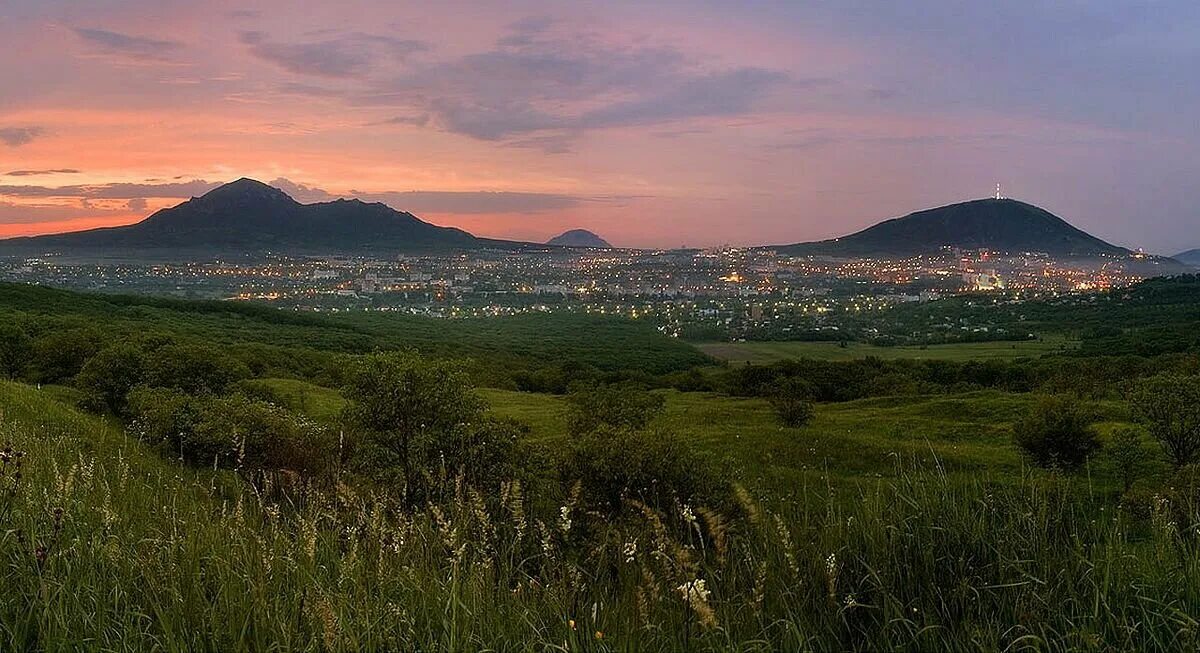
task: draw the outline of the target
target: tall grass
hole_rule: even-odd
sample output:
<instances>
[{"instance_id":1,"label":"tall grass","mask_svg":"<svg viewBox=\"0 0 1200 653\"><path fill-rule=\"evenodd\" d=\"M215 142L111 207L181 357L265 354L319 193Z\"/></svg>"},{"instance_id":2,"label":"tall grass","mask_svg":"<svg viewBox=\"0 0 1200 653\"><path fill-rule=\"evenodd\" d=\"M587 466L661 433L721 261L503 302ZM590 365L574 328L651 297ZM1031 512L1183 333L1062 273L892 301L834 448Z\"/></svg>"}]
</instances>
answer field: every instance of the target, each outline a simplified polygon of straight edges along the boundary
<instances>
[{"instance_id":1,"label":"tall grass","mask_svg":"<svg viewBox=\"0 0 1200 653\"><path fill-rule=\"evenodd\" d=\"M228 474L189 470L156 457L115 429L20 386L0 384L0 443L11 447L0 494L0 650L500 650L666 651L671 650L1196 650L1200 615L1200 553L1194 504L1158 498L1141 522L1062 480L1029 477L1017 484L953 481L931 469L862 485L855 500L832 499L817 489L793 503L760 502L743 490L722 510L680 505L660 512L630 500L623 517L612 519L589 513L574 493L550 509L539 508L514 483L483 493L461 485L447 503L408 510L384 494L347 487L247 487ZM20 480L14 479L15 451L23 451Z\"/></svg>"}]
</instances>

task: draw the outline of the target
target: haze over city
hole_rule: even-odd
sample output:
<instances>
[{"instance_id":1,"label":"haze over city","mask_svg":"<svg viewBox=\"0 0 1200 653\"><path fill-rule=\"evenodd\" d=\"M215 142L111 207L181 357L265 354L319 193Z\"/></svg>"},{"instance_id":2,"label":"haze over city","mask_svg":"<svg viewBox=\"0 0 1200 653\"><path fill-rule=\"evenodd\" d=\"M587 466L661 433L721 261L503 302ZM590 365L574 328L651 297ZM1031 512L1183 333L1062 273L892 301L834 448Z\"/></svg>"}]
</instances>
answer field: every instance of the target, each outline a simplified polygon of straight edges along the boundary
<instances>
[{"instance_id":1,"label":"haze over city","mask_svg":"<svg viewBox=\"0 0 1200 653\"><path fill-rule=\"evenodd\" d=\"M1192 108L1200 98L1200 6L1193 2L1009 3L927 3L922 10L892 2L782 3L505 3L491 8L461 3L347 3L7 0L0 4L0 39L12 55L0 60L0 237L126 224L244 175L270 182L304 202L344 196L379 202L482 236L541 241L569 228L588 228L620 247L787 243L838 236L909 211L991 194L996 181L1012 196L1032 202L1113 243L1168 254L1200 244L1195 231L1198 133Z\"/></svg>"}]
</instances>

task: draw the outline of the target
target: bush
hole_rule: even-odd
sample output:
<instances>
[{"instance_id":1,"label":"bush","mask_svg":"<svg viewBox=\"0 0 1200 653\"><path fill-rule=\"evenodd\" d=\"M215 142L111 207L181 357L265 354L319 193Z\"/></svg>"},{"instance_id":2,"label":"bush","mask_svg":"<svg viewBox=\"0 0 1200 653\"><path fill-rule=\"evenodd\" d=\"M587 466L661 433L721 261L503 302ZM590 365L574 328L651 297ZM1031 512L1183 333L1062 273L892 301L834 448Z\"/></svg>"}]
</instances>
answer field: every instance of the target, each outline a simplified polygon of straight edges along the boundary
<instances>
[{"instance_id":1,"label":"bush","mask_svg":"<svg viewBox=\"0 0 1200 653\"><path fill-rule=\"evenodd\" d=\"M250 376L250 370L244 363L227 355L221 350L210 346L187 344L166 344L153 351L147 358L147 385L177 389L193 395L219 394L231 383Z\"/></svg>"},{"instance_id":2,"label":"bush","mask_svg":"<svg viewBox=\"0 0 1200 653\"><path fill-rule=\"evenodd\" d=\"M1163 374L1135 382L1130 395L1130 400L1136 416L1146 425L1150 433L1161 445L1174 466L1179 468L1194 462L1200 454L1200 377L1174 374Z\"/></svg>"},{"instance_id":3,"label":"bush","mask_svg":"<svg viewBox=\"0 0 1200 653\"><path fill-rule=\"evenodd\" d=\"M568 430L571 435L578 436L605 427L621 430L642 430L656 417L663 412L665 402L661 395L650 393L629 384L613 384L593 386L573 392L567 398L569 408L568 419Z\"/></svg>"},{"instance_id":4,"label":"bush","mask_svg":"<svg viewBox=\"0 0 1200 653\"><path fill-rule=\"evenodd\" d=\"M28 361L31 351L31 340L26 331L16 324L6 323L0 325L0 378L12 378L17 376L24 368Z\"/></svg>"},{"instance_id":5,"label":"bush","mask_svg":"<svg viewBox=\"0 0 1200 653\"><path fill-rule=\"evenodd\" d=\"M782 423L789 427L802 427L811 421L815 413L813 404L810 400L812 396L812 389L810 384L797 377L785 377L776 382L770 401Z\"/></svg>"},{"instance_id":6,"label":"bush","mask_svg":"<svg viewBox=\"0 0 1200 653\"><path fill-rule=\"evenodd\" d=\"M1090 458L1100 446L1096 432L1092 425L1091 415L1077 399L1063 395L1051 395L1040 398L1031 411L1014 425L1015 442L1034 464L1042 467L1069 470L1076 469Z\"/></svg>"},{"instance_id":7,"label":"bush","mask_svg":"<svg viewBox=\"0 0 1200 653\"><path fill-rule=\"evenodd\" d=\"M575 437L561 465L561 476L567 482L579 482L585 499L595 508L609 514L619 511L625 498L633 498L660 509L670 506L674 502L712 503L720 500L722 486L711 463L697 454L684 440L669 432L620 429L606 425Z\"/></svg>"},{"instance_id":8,"label":"bush","mask_svg":"<svg viewBox=\"0 0 1200 653\"><path fill-rule=\"evenodd\" d=\"M125 413L127 395L131 389L143 382L146 370L145 357L142 351L134 345L123 343L108 346L100 351L83 366L76 379L76 386L88 396L88 403L92 409L104 410L120 415Z\"/></svg>"},{"instance_id":9,"label":"bush","mask_svg":"<svg viewBox=\"0 0 1200 653\"><path fill-rule=\"evenodd\" d=\"M88 329L71 329L62 331L55 331L34 340L31 361L35 379L43 383L57 383L69 380L79 373L86 361L96 354L101 349L102 341L98 334Z\"/></svg>"},{"instance_id":10,"label":"bush","mask_svg":"<svg viewBox=\"0 0 1200 653\"><path fill-rule=\"evenodd\" d=\"M265 471L285 470L312 475L324 471L332 459L335 444L329 434L314 423L283 408L239 394L220 397L195 397L175 389L139 387L129 394L128 409L132 419L132 431L142 440L168 454L192 464L234 469L253 479Z\"/></svg>"},{"instance_id":11,"label":"bush","mask_svg":"<svg viewBox=\"0 0 1200 653\"><path fill-rule=\"evenodd\" d=\"M1134 428L1123 428L1115 431L1104 448L1104 453L1110 464L1122 482L1124 491L1128 493L1134 482L1142 472L1150 457L1150 451L1144 446L1141 431Z\"/></svg>"}]
</instances>

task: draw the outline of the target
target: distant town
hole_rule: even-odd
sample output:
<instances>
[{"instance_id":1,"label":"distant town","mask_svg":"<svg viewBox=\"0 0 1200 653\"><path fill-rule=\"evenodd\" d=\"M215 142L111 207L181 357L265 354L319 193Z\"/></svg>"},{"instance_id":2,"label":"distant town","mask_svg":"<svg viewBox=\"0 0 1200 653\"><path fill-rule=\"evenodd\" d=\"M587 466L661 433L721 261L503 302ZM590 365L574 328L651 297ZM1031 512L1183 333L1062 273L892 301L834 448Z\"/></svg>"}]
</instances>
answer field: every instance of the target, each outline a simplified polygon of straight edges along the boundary
<instances>
[{"instance_id":1,"label":"distant town","mask_svg":"<svg viewBox=\"0 0 1200 653\"><path fill-rule=\"evenodd\" d=\"M0 261L0 280L44 284L77 290L266 303L285 309L312 312L389 311L443 318L507 315L528 312L585 312L654 320L665 334L696 340L776 339L838 339L858 318L900 305L927 302L950 296L979 294L1008 302L1085 293L1129 286L1145 278L1148 261L1139 253L1064 260L1038 253L1002 254L981 250L943 249L940 253L904 258L842 258L784 255L772 249L719 248L699 250L578 249L550 247L523 251L479 250L458 254L398 255L393 258L258 256L241 260L176 263L127 260L99 262L54 255Z\"/></svg>"}]
</instances>

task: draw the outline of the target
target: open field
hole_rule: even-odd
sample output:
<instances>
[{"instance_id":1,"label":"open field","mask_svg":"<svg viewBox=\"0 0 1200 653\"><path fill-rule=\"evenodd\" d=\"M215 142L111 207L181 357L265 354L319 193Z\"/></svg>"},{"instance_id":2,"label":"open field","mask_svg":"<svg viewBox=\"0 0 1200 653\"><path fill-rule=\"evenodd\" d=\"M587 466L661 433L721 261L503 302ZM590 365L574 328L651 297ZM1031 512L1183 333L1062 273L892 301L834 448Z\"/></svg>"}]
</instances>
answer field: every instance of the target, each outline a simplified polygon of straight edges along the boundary
<instances>
[{"instance_id":1,"label":"open field","mask_svg":"<svg viewBox=\"0 0 1200 653\"><path fill-rule=\"evenodd\" d=\"M929 359L963 361L974 360L1011 359L1036 356L1072 349L1078 344L1060 336L1047 336L1032 341L960 343L935 345L882 347L856 342L841 344L833 342L787 341L753 342L718 342L697 344L698 349L715 358L734 363L749 362L759 364L797 358L810 358L834 361L860 359L870 356L885 359Z\"/></svg>"}]
</instances>

